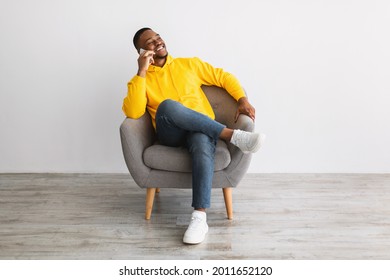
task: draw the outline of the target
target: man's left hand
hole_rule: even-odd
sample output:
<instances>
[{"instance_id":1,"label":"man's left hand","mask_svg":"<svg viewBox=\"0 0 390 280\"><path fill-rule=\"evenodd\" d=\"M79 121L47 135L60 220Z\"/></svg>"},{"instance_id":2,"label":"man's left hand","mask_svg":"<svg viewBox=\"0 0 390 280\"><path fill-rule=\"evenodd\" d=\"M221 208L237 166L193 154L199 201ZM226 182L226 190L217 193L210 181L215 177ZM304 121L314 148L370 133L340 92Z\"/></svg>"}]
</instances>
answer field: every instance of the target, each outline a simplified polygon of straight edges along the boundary
<instances>
[{"instance_id":1,"label":"man's left hand","mask_svg":"<svg viewBox=\"0 0 390 280\"><path fill-rule=\"evenodd\" d=\"M235 117L235 121L236 123L240 114L244 114L248 116L254 121L255 119L255 109L249 102L247 98L248 97L243 97L238 100L238 106L237 111Z\"/></svg>"}]
</instances>

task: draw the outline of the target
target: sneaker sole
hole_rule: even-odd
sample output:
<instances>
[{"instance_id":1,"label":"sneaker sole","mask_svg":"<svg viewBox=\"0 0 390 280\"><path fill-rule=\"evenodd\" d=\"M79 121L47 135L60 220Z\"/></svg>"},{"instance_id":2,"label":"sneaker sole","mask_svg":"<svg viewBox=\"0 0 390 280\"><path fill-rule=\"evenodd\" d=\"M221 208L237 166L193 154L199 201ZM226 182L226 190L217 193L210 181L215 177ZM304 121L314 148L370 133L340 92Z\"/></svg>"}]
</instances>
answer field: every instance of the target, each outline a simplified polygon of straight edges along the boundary
<instances>
[{"instance_id":1,"label":"sneaker sole","mask_svg":"<svg viewBox=\"0 0 390 280\"><path fill-rule=\"evenodd\" d=\"M208 229L207 227L207 231L206 231L201 239L196 239L186 238L184 235L183 239L183 243L191 245L195 245L200 243L204 241L205 238L207 233L208 233Z\"/></svg>"}]
</instances>

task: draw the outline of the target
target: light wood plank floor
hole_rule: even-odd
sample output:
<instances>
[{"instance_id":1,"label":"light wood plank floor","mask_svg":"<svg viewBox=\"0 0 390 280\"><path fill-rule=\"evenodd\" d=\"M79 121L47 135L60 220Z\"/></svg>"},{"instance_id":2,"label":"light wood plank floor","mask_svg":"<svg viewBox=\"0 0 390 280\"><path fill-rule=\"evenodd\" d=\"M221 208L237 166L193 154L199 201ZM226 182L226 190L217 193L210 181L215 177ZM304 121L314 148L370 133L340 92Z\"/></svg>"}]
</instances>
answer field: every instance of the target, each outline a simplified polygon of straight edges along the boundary
<instances>
[{"instance_id":1,"label":"light wood plank floor","mask_svg":"<svg viewBox=\"0 0 390 280\"><path fill-rule=\"evenodd\" d=\"M191 195L190 190L163 189L156 197L151 221L144 220L144 209L145 191L137 186L128 174L0 174L0 259L105 259L296 259L313 260L336 259L390 259L390 174L248 174L233 192L234 220L227 220L221 189L215 189L212 193L212 207L208 212L209 233L203 244L190 246L182 244L182 236L189 222Z\"/></svg>"}]
</instances>

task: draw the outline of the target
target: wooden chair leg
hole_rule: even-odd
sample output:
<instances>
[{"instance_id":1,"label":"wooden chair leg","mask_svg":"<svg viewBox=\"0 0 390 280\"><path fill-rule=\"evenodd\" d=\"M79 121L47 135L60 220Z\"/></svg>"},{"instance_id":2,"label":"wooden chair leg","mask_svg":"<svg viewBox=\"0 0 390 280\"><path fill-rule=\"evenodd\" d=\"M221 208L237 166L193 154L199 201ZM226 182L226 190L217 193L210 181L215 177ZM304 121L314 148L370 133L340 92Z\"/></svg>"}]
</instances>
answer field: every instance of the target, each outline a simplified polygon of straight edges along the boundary
<instances>
[{"instance_id":1,"label":"wooden chair leg","mask_svg":"<svg viewBox=\"0 0 390 280\"><path fill-rule=\"evenodd\" d=\"M223 188L223 192L224 198L227 214L228 219L231 220L233 219L233 212L232 195L232 188L230 187L228 188Z\"/></svg>"},{"instance_id":2,"label":"wooden chair leg","mask_svg":"<svg viewBox=\"0 0 390 280\"><path fill-rule=\"evenodd\" d=\"M150 219L153 207L154 199L156 191L156 188L147 188L146 193L146 206L145 215L145 219L148 220Z\"/></svg>"},{"instance_id":3,"label":"wooden chair leg","mask_svg":"<svg viewBox=\"0 0 390 280\"><path fill-rule=\"evenodd\" d=\"M156 188L156 193L160 193L160 188Z\"/></svg>"}]
</instances>

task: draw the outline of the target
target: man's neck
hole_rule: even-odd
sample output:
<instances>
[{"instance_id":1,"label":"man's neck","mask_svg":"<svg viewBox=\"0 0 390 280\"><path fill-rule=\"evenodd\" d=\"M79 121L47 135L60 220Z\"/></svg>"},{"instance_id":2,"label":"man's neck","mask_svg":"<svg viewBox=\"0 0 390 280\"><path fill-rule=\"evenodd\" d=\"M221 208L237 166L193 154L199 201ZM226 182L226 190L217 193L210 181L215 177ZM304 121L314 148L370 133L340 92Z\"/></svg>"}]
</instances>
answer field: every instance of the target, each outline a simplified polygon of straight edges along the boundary
<instances>
[{"instance_id":1,"label":"man's neck","mask_svg":"<svg viewBox=\"0 0 390 280\"><path fill-rule=\"evenodd\" d=\"M154 58L154 64L153 64L154 66L163 67L165 64L167 60L167 55L166 57L160 58Z\"/></svg>"}]
</instances>

